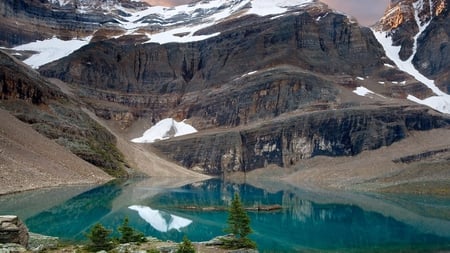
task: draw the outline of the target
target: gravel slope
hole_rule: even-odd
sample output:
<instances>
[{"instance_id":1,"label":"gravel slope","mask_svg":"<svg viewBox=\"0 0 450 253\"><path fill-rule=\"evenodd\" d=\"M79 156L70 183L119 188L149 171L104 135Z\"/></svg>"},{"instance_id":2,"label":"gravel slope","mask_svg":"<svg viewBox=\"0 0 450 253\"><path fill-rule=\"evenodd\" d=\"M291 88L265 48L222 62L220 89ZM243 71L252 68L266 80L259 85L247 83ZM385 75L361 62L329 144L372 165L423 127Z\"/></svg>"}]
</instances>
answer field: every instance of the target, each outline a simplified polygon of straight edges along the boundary
<instances>
[{"instance_id":1,"label":"gravel slope","mask_svg":"<svg viewBox=\"0 0 450 253\"><path fill-rule=\"evenodd\" d=\"M88 184L99 184L113 179L104 172L96 167L82 160L59 145L38 133L29 126L12 116L6 110L0 110L0 194L4 194L14 192L61 185Z\"/></svg>"}]
</instances>

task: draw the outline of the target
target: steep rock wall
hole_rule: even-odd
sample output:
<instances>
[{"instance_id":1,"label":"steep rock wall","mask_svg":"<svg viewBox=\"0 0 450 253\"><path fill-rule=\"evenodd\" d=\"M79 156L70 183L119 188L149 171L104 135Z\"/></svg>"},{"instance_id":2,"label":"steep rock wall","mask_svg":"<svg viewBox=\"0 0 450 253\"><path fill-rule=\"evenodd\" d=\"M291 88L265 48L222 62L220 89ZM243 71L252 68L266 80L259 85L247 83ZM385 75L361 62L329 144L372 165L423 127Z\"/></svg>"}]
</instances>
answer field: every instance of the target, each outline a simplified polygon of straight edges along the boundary
<instances>
[{"instance_id":1,"label":"steep rock wall","mask_svg":"<svg viewBox=\"0 0 450 253\"><path fill-rule=\"evenodd\" d=\"M406 137L411 130L427 130L441 127L450 126L450 118L441 115L420 107L411 108L395 106L388 106L379 108L350 109L309 113L293 117L285 117L240 130L236 129L229 131L199 134L166 141L157 142L152 145L168 157L189 168L202 169L204 173L215 175L237 171L249 171L273 164L283 167L290 167L305 159L320 155L329 156L348 156L355 155L365 150L370 150L389 145Z\"/></svg>"},{"instance_id":2,"label":"steep rock wall","mask_svg":"<svg viewBox=\"0 0 450 253\"><path fill-rule=\"evenodd\" d=\"M69 56L40 68L40 73L49 77L54 77L79 86L83 95L91 100L108 101L127 98L119 103L130 108L116 108L106 107L100 103L91 103L98 115L108 119L124 113L131 113L136 117L148 117L153 123L165 117L174 117L178 119L193 118L198 129L221 126L236 126L263 119L268 119L281 114L310 106L322 106L326 109L334 106L338 92L334 84L340 84L340 80L328 79L323 76L345 73L349 76L365 76L383 68L383 51L369 29L361 27L344 15L333 13L326 9L312 9L276 18L248 16L214 26L199 32L199 34L222 31L220 35L203 41L189 43L147 44L133 43L119 39L92 43Z\"/></svg>"}]
</instances>

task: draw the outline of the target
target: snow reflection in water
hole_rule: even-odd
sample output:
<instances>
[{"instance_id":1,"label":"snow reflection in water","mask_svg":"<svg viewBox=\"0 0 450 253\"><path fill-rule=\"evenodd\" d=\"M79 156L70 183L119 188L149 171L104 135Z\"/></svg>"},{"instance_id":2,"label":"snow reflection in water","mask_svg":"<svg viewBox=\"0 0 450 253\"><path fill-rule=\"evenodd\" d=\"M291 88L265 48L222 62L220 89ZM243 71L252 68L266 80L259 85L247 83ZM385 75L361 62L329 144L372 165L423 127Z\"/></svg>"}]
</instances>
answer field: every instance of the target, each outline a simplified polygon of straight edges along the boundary
<instances>
[{"instance_id":1,"label":"snow reflection in water","mask_svg":"<svg viewBox=\"0 0 450 253\"><path fill-rule=\"evenodd\" d=\"M128 208L134 210L138 212L139 216L152 226L152 227L161 232L167 232L173 229L180 231L180 229L189 226L193 221L179 216L178 216L162 211L150 208L146 206L133 205Z\"/></svg>"}]
</instances>

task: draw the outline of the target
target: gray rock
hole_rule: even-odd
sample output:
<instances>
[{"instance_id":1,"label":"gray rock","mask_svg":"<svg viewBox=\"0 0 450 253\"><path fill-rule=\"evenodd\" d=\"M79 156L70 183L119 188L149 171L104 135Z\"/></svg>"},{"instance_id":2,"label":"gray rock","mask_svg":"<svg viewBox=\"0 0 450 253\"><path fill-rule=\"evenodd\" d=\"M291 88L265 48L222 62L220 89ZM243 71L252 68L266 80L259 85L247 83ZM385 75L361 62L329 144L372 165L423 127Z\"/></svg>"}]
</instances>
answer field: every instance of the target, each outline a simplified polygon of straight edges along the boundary
<instances>
[{"instance_id":1,"label":"gray rock","mask_svg":"<svg viewBox=\"0 0 450 253\"><path fill-rule=\"evenodd\" d=\"M33 233L29 233L30 237L29 236L29 241L28 248L34 252L40 252L46 250L52 249L56 249L57 248L59 243L59 239L58 237L54 237L37 234Z\"/></svg>"},{"instance_id":2,"label":"gray rock","mask_svg":"<svg viewBox=\"0 0 450 253\"><path fill-rule=\"evenodd\" d=\"M3 216L0 216L0 243L13 243L22 245L24 247L28 246L29 235L28 230L26 226L17 216L11 215L7 215Z\"/></svg>"},{"instance_id":3,"label":"gray rock","mask_svg":"<svg viewBox=\"0 0 450 253\"><path fill-rule=\"evenodd\" d=\"M11 243L8 243L4 244L0 244L0 253L17 253L26 252L26 248L19 244Z\"/></svg>"},{"instance_id":4,"label":"gray rock","mask_svg":"<svg viewBox=\"0 0 450 253\"><path fill-rule=\"evenodd\" d=\"M317 156L352 156L366 150L372 150L389 145L406 137L413 130L428 130L443 127L450 125L450 117L434 113L420 106L413 107L388 106L379 108L359 108L317 112L295 115L244 128L237 128L204 134L197 134L151 144L170 158L189 168L202 168L203 173L214 175L219 175L236 171L251 171L272 164L282 167L289 167L293 166L302 160Z\"/></svg>"}]
</instances>

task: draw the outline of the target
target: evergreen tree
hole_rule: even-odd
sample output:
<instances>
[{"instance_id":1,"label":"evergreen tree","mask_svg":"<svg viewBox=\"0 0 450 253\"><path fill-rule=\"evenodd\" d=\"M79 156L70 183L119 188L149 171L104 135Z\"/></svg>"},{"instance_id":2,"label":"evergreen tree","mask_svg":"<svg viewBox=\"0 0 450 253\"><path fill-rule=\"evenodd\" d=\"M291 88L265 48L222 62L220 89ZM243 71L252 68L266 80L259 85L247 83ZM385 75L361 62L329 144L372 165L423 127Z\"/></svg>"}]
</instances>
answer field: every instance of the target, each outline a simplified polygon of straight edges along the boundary
<instances>
[{"instance_id":1,"label":"evergreen tree","mask_svg":"<svg viewBox=\"0 0 450 253\"><path fill-rule=\"evenodd\" d=\"M112 231L107 229L101 225L99 222L92 227L90 231L86 236L90 241L90 242L87 247L88 250L91 251L95 252L103 250L109 251L108 250L112 249L113 245L109 237Z\"/></svg>"},{"instance_id":2,"label":"evergreen tree","mask_svg":"<svg viewBox=\"0 0 450 253\"><path fill-rule=\"evenodd\" d=\"M229 214L227 222L228 222L228 226L224 231L232 234L234 238L230 239L224 239L224 247L234 249L243 248L256 248L256 244L251 240L247 237L252 231L250 224L250 219L247 213L243 207L239 195L235 193L229 209Z\"/></svg>"},{"instance_id":3,"label":"evergreen tree","mask_svg":"<svg viewBox=\"0 0 450 253\"><path fill-rule=\"evenodd\" d=\"M183 242L179 244L178 248L176 252L177 253L195 253L195 249L192 243L187 237L188 236L184 236L183 238Z\"/></svg>"},{"instance_id":4,"label":"evergreen tree","mask_svg":"<svg viewBox=\"0 0 450 253\"><path fill-rule=\"evenodd\" d=\"M121 234L121 238L119 240L120 243L137 242L145 242L146 240L143 233L137 231L131 227L129 225L129 221L128 217L125 217L123 223L119 228L118 226L118 230Z\"/></svg>"}]
</instances>

